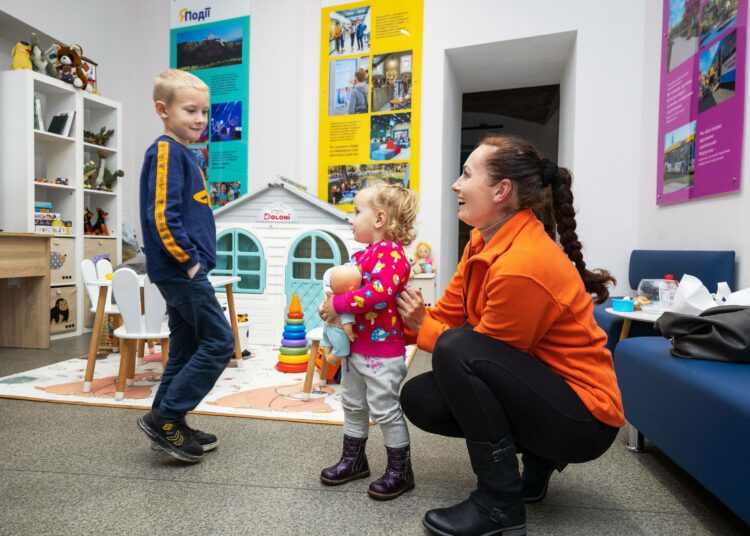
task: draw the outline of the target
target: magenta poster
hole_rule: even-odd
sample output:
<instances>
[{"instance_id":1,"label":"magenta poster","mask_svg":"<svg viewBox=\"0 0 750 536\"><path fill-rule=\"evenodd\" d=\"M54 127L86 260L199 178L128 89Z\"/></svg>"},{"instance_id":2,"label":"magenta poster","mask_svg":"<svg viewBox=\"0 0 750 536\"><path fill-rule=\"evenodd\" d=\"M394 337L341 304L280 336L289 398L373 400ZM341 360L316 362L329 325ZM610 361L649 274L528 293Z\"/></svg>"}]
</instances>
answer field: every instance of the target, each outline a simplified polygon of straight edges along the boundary
<instances>
[{"instance_id":1,"label":"magenta poster","mask_svg":"<svg viewBox=\"0 0 750 536\"><path fill-rule=\"evenodd\" d=\"M738 190L740 186L744 112L747 0L664 0L659 120L657 205L669 204Z\"/></svg>"}]
</instances>

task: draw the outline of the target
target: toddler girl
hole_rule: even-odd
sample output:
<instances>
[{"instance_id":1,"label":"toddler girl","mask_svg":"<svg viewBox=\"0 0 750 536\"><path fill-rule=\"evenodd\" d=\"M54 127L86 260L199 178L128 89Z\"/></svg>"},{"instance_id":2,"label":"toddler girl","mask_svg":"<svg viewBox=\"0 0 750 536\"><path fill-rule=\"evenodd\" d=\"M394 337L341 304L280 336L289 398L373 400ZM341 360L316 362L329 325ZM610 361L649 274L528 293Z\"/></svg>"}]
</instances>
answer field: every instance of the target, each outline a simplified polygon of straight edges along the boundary
<instances>
[{"instance_id":1,"label":"toddler girl","mask_svg":"<svg viewBox=\"0 0 750 536\"><path fill-rule=\"evenodd\" d=\"M389 185L382 182L359 191L354 200L353 230L355 241L370 245L363 251L354 254L353 259L362 275L362 286L358 290L336 295L321 305L321 316L327 321L339 314L348 313L355 314L355 338L351 345L351 353L342 366L342 404L345 416L343 450L340 461L321 472L320 478L327 485L338 485L370 475L365 449L370 414L381 427L387 452L387 466L383 476L369 485L368 494L373 498L386 500L395 498L414 487L414 476L411 468L408 430L399 402L399 387L406 374L404 325L396 306L396 298L406 285L410 271L410 265L403 248L413 241L417 205L415 193L399 185Z\"/></svg>"}]
</instances>

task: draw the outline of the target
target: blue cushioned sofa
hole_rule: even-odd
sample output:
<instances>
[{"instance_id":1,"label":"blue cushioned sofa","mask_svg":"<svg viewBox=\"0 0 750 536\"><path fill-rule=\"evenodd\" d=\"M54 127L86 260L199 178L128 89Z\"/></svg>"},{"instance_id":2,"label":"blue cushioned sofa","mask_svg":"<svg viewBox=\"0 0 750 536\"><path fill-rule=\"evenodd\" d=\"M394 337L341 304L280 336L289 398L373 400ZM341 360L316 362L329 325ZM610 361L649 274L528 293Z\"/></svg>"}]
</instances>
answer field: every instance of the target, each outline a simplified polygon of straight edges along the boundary
<instances>
[{"instance_id":1,"label":"blue cushioned sofa","mask_svg":"<svg viewBox=\"0 0 750 536\"><path fill-rule=\"evenodd\" d=\"M669 250L633 250L630 257L629 266L628 281L631 289L636 289L641 279L658 279L671 272L678 281L686 273L698 277L711 292L715 292L718 283L725 281L734 289L735 271L735 251L691 251ZM620 336L623 320L608 313L604 310L611 306L611 299L595 308L595 318L600 327L607 333L608 339L607 347L613 354ZM630 336L651 336L660 335L651 325L641 322L634 322L630 330Z\"/></svg>"},{"instance_id":2,"label":"blue cushioned sofa","mask_svg":"<svg viewBox=\"0 0 750 536\"><path fill-rule=\"evenodd\" d=\"M616 344L614 360L618 381L622 393L625 415L630 427L630 450L643 450L644 436L750 525L750 365L674 357L670 354L671 342L662 336L641 336L629 338ZM734 251L715 252L641 251L631 255L630 283L634 288L642 277L659 277L672 272L678 279L685 273L696 275L714 292L717 282L726 281L734 288ZM645 268L646 261L652 263L652 268Z\"/></svg>"}]
</instances>

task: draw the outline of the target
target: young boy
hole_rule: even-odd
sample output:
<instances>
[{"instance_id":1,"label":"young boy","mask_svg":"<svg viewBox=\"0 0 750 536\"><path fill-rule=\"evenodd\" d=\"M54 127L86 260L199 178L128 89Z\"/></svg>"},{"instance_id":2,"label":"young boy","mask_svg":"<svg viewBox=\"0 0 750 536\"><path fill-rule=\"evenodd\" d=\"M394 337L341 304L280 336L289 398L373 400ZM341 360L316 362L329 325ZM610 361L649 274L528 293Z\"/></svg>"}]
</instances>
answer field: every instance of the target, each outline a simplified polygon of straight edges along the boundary
<instances>
[{"instance_id":1,"label":"young boy","mask_svg":"<svg viewBox=\"0 0 750 536\"><path fill-rule=\"evenodd\" d=\"M169 358L150 412L138 420L139 427L151 438L153 444L182 461L198 462L205 452L217 446L216 436L189 428L185 420L186 413L195 408L211 389L234 353L234 337L206 274L215 267L216 246L215 225L203 174L188 144L198 139L206 126L209 104L209 89L199 78L181 70L169 69L156 76L153 94L156 112L164 124L164 133L146 150L140 181L140 211L149 280L156 284L166 301L170 332Z\"/></svg>"}]
</instances>

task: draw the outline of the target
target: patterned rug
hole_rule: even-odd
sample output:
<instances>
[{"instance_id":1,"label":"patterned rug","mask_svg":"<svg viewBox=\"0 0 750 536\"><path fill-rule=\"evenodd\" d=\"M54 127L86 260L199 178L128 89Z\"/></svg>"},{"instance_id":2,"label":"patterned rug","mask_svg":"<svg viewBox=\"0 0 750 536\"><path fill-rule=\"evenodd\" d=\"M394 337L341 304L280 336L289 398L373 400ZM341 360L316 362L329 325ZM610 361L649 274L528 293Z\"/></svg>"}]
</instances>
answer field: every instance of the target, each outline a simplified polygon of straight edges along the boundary
<instances>
[{"instance_id":1,"label":"patterned rug","mask_svg":"<svg viewBox=\"0 0 750 536\"><path fill-rule=\"evenodd\" d=\"M304 373L288 374L278 372L274 367L277 361L278 347L262 346L250 346L252 357L244 360L240 368L227 368L211 391L196 409L195 413L328 424L344 424L339 384L316 385L319 374L317 370L310 399L303 400ZM114 397L120 358L119 354L111 354L106 358L97 361L90 394L82 391L86 359L76 358L40 368L0 378L0 397L51 402L128 408L149 409L161 377L162 365L157 356L146 356L145 363L137 366L133 386L126 387L124 400L116 401ZM407 347L407 367L415 353L416 347Z\"/></svg>"}]
</instances>

